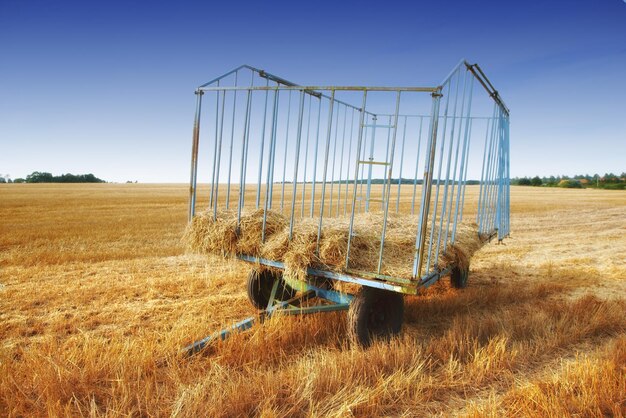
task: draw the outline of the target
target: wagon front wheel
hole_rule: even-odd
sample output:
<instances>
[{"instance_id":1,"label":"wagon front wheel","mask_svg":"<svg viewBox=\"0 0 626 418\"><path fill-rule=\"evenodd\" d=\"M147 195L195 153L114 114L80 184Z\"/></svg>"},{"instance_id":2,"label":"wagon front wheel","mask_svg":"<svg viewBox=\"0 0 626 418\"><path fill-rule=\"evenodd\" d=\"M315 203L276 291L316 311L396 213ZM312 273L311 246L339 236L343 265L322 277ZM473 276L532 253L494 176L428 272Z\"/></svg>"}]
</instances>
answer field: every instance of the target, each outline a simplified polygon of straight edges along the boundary
<instances>
[{"instance_id":1,"label":"wagon front wheel","mask_svg":"<svg viewBox=\"0 0 626 418\"><path fill-rule=\"evenodd\" d=\"M384 290L368 287L363 287L350 304L348 315L348 326L350 338L354 344L357 344L365 348L369 347L375 339L381 339L388 340L400 332L403 320L404 308L404 299L402 294Z\"/></svg>"},{"instance_id":2,"label":"wagon front wheel","mask_svg":"<svg viewBox=\"0 0 626 418\"><path fill-rule=\"evenodd\" d=\"M459 289L466 288L469 276L469 266L465 267L454 266L451 272L450 276L450 280L453 287Z\"/></svg>"},{"instance_id":3,"label":"wagon front wheel","mask_svg":"<svg viewBox=\"0 0 626 418\"><path fill-rule=\"evenodd\" d=\"M258 309L267 309L272 289L275 281L279 281L275 299L283 301L293 298L297 292L287 284L282 277L282 273L270 270L251 270L248 276L247 285L247 295L252 305Z\"/></svg>"}]
</instances>

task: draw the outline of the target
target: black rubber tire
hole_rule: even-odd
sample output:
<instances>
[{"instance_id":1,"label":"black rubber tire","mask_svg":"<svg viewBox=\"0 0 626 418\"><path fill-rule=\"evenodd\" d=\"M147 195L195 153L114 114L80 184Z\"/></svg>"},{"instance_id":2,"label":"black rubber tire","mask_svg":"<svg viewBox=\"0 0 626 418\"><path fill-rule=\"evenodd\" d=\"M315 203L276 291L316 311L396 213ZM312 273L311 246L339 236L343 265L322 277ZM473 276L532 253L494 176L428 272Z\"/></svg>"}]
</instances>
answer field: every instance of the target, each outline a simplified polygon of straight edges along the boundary
<instances>
[{"instance_id":1,"label":"black rubber tire","mask_svg":"<svg viewBox=\"0 0 626 418\"><path fill-rule=\"evenodd\" d=\"M399 293L368 287L362 287L360 291L351 302L348 314L348 330L349 336L353 344L359 345L365 348L369 347L375 339L381 339L388 340L392 337L400 333L403 321L404 311L404 300L403 295Z\"/></svg>"},{"instance_id":2,"label":"black rubber tire","mask_svg":"<svg viewBox=\"0 0 626 418\"><path fill-rule=\"evenodd\" d=\"M469 266L464 269L455 266L452 270L450 276L451 285L457 289L461 289L466 287L468 282L469 274Z\"/></svg>"},{"instance_id":3,"label":"black rubber tire","mask_svg":"<svg viewBox=\"0 0 626 418\"><path fill-rule=\"evenodd\" d=\"M275 280L279 281L278 288L275 297L277 300L284 301L292 298L296 295L296 291L285 282L282 277L282 273L270 270L265 270L259 271L254 269L249 272L247 283L247 292L249 300L253 306L259 309L266 309L270 298L273 285Z\"/></svg>"}]
</instances>

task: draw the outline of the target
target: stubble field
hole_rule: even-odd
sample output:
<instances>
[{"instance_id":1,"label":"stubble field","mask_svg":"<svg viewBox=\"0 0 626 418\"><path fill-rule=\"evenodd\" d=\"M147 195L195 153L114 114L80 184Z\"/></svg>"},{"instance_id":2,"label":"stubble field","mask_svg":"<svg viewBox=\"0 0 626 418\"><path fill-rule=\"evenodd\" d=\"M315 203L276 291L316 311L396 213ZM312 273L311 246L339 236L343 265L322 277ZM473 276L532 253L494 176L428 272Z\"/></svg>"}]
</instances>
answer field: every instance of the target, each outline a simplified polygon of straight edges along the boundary
<instances>
[{"instance_id":1,"label":"stubble field","mask_svg":"<svg viewBox=\"0 0 626 418\"><path fill-rule=\"evenodd\" d=\"M368 350L351 347L345 335L345 312L275 319L220 344L209 354L186 359L177 353L181 347L254 312L245 295L246 264L186 253L181 240L187 217L186 185L36 185L0 184L0 416L352 416L412 416L435 415L488 416L513 415L538 416L622 416L626 414L626 192L512 187L512 235L503 245L489 244L472 258L469 287L460 291L449 288L445 279L421 295L407 298L403 336L389 344L377 343ZM468 187L468 200L475 199L477 190ZM407 193L400 206L406 210L410 197Z\"/></svg>"}]
</instances>

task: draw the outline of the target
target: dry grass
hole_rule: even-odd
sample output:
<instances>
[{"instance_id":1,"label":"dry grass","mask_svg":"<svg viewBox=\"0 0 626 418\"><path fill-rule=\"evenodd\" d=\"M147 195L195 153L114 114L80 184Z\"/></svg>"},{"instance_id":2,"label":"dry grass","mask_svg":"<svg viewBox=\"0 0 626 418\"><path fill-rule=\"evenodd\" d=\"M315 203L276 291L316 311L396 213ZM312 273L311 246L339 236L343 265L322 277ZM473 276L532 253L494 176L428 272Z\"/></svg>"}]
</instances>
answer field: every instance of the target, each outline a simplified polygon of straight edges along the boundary
<instances>
[{"instance_id":1,"label":"dry grass","mask_svg":"<svg viewBox=\"0 0 626 418\"><path fill-rule=\"evenodd\" d=\"M276 211L268 210L265 221L265 236L262 236L264 209L245 211L237 228L237 211L221 211L216 216L210 211L197 215L185 230L184 239L191 251L199 253L232 256L239 254L259 256L272 260L285 262L285 273L291 277L304 280L307 274L306 269L310 267L341 272L345 271L345 261L347 252L350 217L326 218L320 233L319 252L317 246L319 222L318 218L304 218L293 223L293 238L289 240L290 230L289 219ZM412 279L412 273L418 217L407 214L392 213L388 217L386 228L384 252L381 274L408 279ZM349 269L373 273L377 271L383 222L383 213L357 213L354 218ZM436 233L432 248L433 260L438 242L440 255L438 267L443 268L452 263L465 267L473 254L483 246L488 237L481 238L478 233L478 226L472 221L466 221L457 225L455 244L446 246L444 238L438 239ZM425 241L425 249L430 247L430 234ZM431 222L426 229L430 230Z\"/></svg>"},{"instance_id":2,"label":"dry grass","mask_svg":"<svg viewBox=\"0 0 626 418\"><path fill-rule=\"evenodd\" d=\"M0 198L0 416L136 415L141 416L318 416L429 415L622 416L626 414L625 391L626 359L626 193L618 191L513 188L513 236L503 245L488 245L473 256L469 288L458 292L442 282L418 296L408 298L403 336L389 345L378 343L366 351L348 346L345 334L345 314L337 313L299 318L277 318L217 346L211 355L185 359L176 355L178 348L234 320L254 313L244 294L246 266L217 257L185 255L180 241L186 218L186 186L105 185L1 185ZM400 202L404 211L410 204L409 195ZM468 200L476 198L476 190L469 188Z\"/></svg>"}]
</instances>

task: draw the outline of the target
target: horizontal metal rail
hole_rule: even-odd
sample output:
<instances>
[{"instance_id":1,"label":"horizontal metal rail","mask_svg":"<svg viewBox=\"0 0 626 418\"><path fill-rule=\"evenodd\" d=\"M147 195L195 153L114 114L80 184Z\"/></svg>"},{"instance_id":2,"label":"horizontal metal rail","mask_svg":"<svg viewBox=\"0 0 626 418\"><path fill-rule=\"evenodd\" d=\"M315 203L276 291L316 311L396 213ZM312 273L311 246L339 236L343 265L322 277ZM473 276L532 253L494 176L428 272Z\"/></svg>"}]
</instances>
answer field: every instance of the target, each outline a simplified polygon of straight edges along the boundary
<instances>
[{"instance_id":1,"label":"horizontal metal rail","mask_svg":"<svg viewBox=\"0 0 626 418\"><path fill-rule=\"evenodd\" d=\"M283 78L267 72L267 71L247 65L243 65L226 73L221 76L199 86L197 91L201 91L201 89L207 87L212 84L216 83L233 74L237 74L240 70L247 69L268 80L270 80L286 86L298 86L298 84L290 81ZM318 92L309 90L304 90L305 93L319 98L331 99L330 97L322 92ZM362 109L340 100L335 100L335 102L360 112L364 110ZM373 115L372 113L366 111L367 114Z\"/></svg>"},{"instance_id":2,"label":"horizontal metal rail","mask_svg":"<svg viewBox=\"0 0 626 418\"><path fill-rule=\"evenodd\" d=\"M412 295L416 294L419 288L426 288L435 282L440 278L448 275L454 266L452 265L440 271L438 270L429 273L417 281L390 276L363 271L354 270L350 270L346 273L340 273L331 271L312 268L307 268L307 275L311 277L316 277L329 279L371 287ZM278 269L284 270L285 266L283 262L247 255L238 255L239 259L250 263Z\"/></svg>"},{"instance_id":3,"label":"horizontal metal rail","mask_svg":"<svg viewBox=\"0 0 626 418\"><path fill-rule=\"evenodd\" d=\"M361 164L381 165L386 166L390 165L391 164L387 162L375 161L363 160L359 160L358 163Z\"/></svg>"},{"instance_id":4,"label":"horizontal metal rail","mask_svg":"<svg viewBox=\"0 0 626 418\"><path fill-rule=\"evenodd\" d=\"M510 112L508 108L500 96L498 91L494 88L490 81L484 73L480 66L476 63L474 64L470 64L466 62L467 67L481 84L489 94L503 109L508 116Z\"/></svg>"},{"instance_id":5,"label":"horizontal metal rail","mask_svg":"<svg viewBox=\"0 0 626 418\"><path fill-rule=\"evenodd\" d=\"M416 282L405 283L405 284L379 280L373 278L371 279L325 270L310 268L307 268L307 275L313 277L317 277L330 279L382 289L402 293L411 294L415 294L417 289ZM285 266L283 262L245 255L239 255L238 258L244 261L265 266L284 270ZM391 280L390 276L387 280Z\"/></svg>"},{"instance_id":6,"label":"horizontal metal rail","mask_svg":"<svg viewBox=\"0 0 626 418\"><path fill-rule=\"evenodd\" d=\"M207 92L210 91L274 91L276 90L311 91L321 90L326 91L360 91L403 92L424 92L429 93L436 92L438 88L436 87L408 87L360 86L284 86L233 86L229 87L225 86L215 86L199 87L198 90Z\"/></svg>"}]
</instances>

